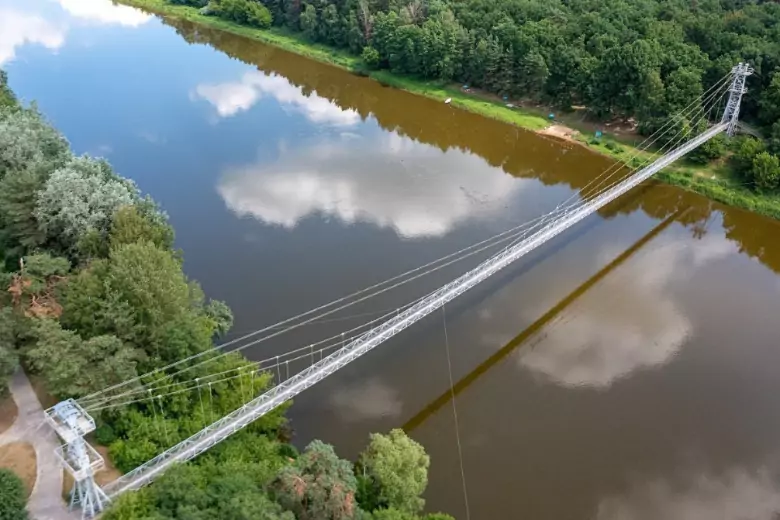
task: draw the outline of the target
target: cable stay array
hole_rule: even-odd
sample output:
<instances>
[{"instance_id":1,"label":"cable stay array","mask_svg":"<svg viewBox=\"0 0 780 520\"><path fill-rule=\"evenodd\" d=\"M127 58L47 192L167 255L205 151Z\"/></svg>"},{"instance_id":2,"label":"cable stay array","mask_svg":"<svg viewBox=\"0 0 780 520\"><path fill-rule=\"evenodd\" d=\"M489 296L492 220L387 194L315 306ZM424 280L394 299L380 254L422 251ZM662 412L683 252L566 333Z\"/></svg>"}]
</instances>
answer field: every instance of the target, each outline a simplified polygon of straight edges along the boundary
<instances>
[{"instance_id":1,"label":"cable stay array","mask_svg":"<svg viewBox=\"0 0 780 520\"><path fill-rule=\"evenodd\" d=\"M138 488L153 480L172 464L191 459L410 326L534 249L545 243L651 177L658 171L725 131L735 131L745 78L752 71L741 63L639 144L632 154L617 161L547 213L432 261L309 310L217 345L212 349L183 358L165 366L120 382L69 403L72 410L88 418L90 414L109 413L126 407L141 406L165 420L164 402L177 396L188 395L206 417L204 400L209 404L211 424L189 438L172 446L166 439L169 449L106 487L105 494L111 499L126 491ZM345 315L343 311L478 255L483 255L480 263L449 283L404 305L373 312ZM227 367L217 362L251 347L276 344L273 340L306 326L374 317L346 330L323 339L298 345L279 353L269 354L258 360ZM214 419L211 404L214 388L236 380L241 390L242 405L224 417ZM717 123L710 125L710 118L724 105L726 111ZM261 388L255 385L259 377L274 384L256 395ZM47 416L55 416L53 410L47 410ZM707 128L696 135L696 128Z\"/></svg>"}]
</instances>

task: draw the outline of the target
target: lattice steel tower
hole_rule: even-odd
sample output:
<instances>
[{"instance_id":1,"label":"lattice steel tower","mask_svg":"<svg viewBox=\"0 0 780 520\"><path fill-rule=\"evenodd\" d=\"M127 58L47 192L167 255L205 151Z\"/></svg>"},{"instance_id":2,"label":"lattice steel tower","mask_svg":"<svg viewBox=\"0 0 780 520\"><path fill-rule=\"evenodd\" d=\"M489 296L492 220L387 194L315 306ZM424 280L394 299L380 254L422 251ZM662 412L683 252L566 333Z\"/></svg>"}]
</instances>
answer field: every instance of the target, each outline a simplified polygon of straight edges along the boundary
<instances>
[{"instance_id":1,"label":"lattice steel tower","mask_svg":"<svg viewBox=\"0 0 780 520\"><path fill-rule=\"evenodd\" d=\"M64 468L74 477L74 484L70 499L70 509L80 506L82 510L82 518L92 518L103 510L109 502L109 498L94 480L94 473L103 467L104 462L100 454L82 438L87 434L95 430L95 423L91 416L77 403L70 399L55 405L45 412L47 420L57 434L66 443L56 450L56 454Z\"/></svg>"},{"instance_id":2,"label":"lattice steel tower","mask_svg":"<svg viewBox=\"0 0 780 520\"><path fill-rule=\"evenodd\" d=\"M755 70L746 63L741 62L731 70L734 76L729 90L730 94L721 122L728 123L727 132L728 136L734 136L736 132L740 110L742 98L747 91L746 85L747 77L751 75Z\"/></svg>"}]
</instances>

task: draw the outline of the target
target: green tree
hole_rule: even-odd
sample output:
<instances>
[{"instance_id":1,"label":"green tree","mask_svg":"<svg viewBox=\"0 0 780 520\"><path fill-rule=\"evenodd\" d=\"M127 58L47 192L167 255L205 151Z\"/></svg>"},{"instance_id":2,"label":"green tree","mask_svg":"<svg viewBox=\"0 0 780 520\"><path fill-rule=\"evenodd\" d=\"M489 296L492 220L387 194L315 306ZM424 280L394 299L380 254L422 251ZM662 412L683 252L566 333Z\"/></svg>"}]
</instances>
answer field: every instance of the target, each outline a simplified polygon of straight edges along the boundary
<instances>
[{"instance_id":1,"label":"green tree","mask_svg":"<svg viewBox=\"0 0 780 520\"><path fill-rule=\"evenodd\" d=\"M16 344L15 325L15 318L11 307L0 308L0 394L5 389L10 378L18 366L19 361Z\"/></svg>"},{"instance_id":2,"label":"green tree","mask_svg":"<svg viewBox=\"0 0 780 520\"><path fill-rule=\"evenodd\" d=\"M8 469L0 469L0 520L26 520L29 518L26 509L26 496L27 494L22 481L15 473Z\"/></svg>"},{"instance_id":3,"label":"green tree","mask_svg":"<svg viewBox=\"0 0 780 520\"><path fill-rule=\"evenodd\" d=\"M116 383L136 376L135 367L138 353L124 345L115 336L98 336L84 341L75 332L62 329L57 321L49 319L37 320L33 328L34 344L26 351L25 356L32 368L43 376L48 390L53 394L60 397L79 397L102 389Z\"/></svg>"},{"instance_id":4,"label":"green tree","mask_svg":"<svg viewBox=\"0 0 780 520\"><path fill-rule=\"evenodd\" d=\"M269 10L263 4L258 1L252 0L220 0L216 5L215 14L220 17L240 24L252 26L265 29L270 27L272 23L272 16Z\"/></svg>"},{"instance_id":5,"label":"green tree","mask_svg":"<svg viewBox=\"0 0 780 520\"><path fill-rule=\"evenodd\" d=\"M226 303L218 300L211 300L204 308L205 313L214 323L215 337L223 337L231 328L234 320L232 311Z\"/></svg>"},{"instance_id":6,"label":"green tree","mask_svg":"<svg viewBox=\"0 0 780 520\"><path fill-rule=\"evenodd\" d=\"M65 327L79 331L87 338L106 334L116 336L124 342L144 350L152 360L170 361L211 348L215 322L205 314L202 292L197 284L189 281L183 273L181 263L172 252L159 249L149 242L123 245L112 250L108 259L95 261L71 279L63 291L63 313L61 319Z\"/></svg>"},{"instance_id":7,"label":"green tree","mask_svg":"<svg viewBox=\"0 0 780 520\"><path fill-rule=\"evenodd\" d=\"M318 37L318 20L316 8L312 5L307 3L304 8L300 16L300 22L301 30L308 39L312 41L317 41Z\"/></svg>"},{"instance_id":8,"label":"green tree","mask_svg":"<svg viewBox=\"0 0 780 520\"><path fill-rule=\"evenodd\" d=\"M530 51L523 59L521 68L522 84L525 90L524 95L532 97L537 97L542 90L549 76L549 70L543 56L538 51Z\"/></svg>"},{"instance_id":9,"label":"green tree","mask_svg":"<svg viewBox=\"0 0 780 520\"><path fill-rule=\"evenodd\" d=\"M42 170L49 173L66 162L70 156L68 142L34 109L25 109L19 110L8 107L0 107L0 180L11 173L16 173L27 170Z\"/></svg>"},{"instance_id":10,"label":"green tree","mask_svg":"<svg viewBox=\"0 0 780 520\"><path fill-rule=\"evenodd\" d=\"M674 114L681 111L701 96L703 89L701 79L701 73L695 70L680 68L672 71L666 79L665 84L666 114Z\"/></svg>"},{"instance_id":11,"label":"green tree","mask_svg":"<svg viewBox=\"0 0 780 520\"><path fill-rule=\"evenodd\" d=\"M110 245L113 249L129 244L145 242L149 242L163 250L169 250L173 248L174 234L173 229L162 214L150 203L150 202L146 201L139 205L132 205L119 208L113 216L112 225L109 235Z\"/></svg>"},{"instance_id":12,"label":"green tree","mask_svg":"<svg viewBox=\"0 0 780 520\"><path fill-rule=\"evenodd\" d=\"M767 191L775 191L780 185L780 158L767 152L761 152L755 156L753 163L753 179L755 184L760 190Z\"/></svg>"},{"instance_id":13,"label":"green tree","mask_svg":"<svg viewBox=\"0 0 780 520\"><path fill-rule=\"evenodd\" d=\"M15 96L11 90L8 86L7 74L4 70L0 70L0 107L17 107L17 102Z\"/></svg>"},{"instance_id":14,"label":"green tree","mask_svg":"<svg viewBox=\"0 0 780 520\"><path fill-rule=\"evenodd\" d=\"M270 486L278 502L286 509L293 512L298 520L350 520L357 514L357 506L355 502L356 482L349 462L338 458L332 446L314 440L293 463L283 468Z\"/></svg>"},{"instance_id":15,"label":"green tree","mask_svg":"<svg viewBox=\"0 0 780 520\"><path fill-rule=\"evenodd\" d=\"M133 183L114 174L106 161L85 156L73 159L60 169L56 170L47 180L37 199L35 215L43 232L51 239L62 243L65 250L73 251L84 236L90 231L95 230L102 239L106 239L114 214L119 208L135 203L139 198L137 189Z\"/></svg>"},{"instance_id":16,"label":"green tree","mask_svg":"<svg viewBox=\"0 0 780 520\"><path fill-rule=\"evenodd\" d=\"M365 483L361 486L364 493L362 498L369 498L367 505L362 499L360 504L366 509L372 510L377 507L390 507L409 514L415 514L422 510L425 501L420 497L427 486L430 459L421 445L408 437L402 429L394 429L388 435L372 434L368 448L360 455L357 474L368 481L369 492L367 497ZM371 494L377 497L377 503L371 503Z\"/></svg>"},{"instance_id":17,"label":"green tree","mask_svg":"<svg viewBox=\"0 0 780 520\"><path fill-rule=\"evenodd\" d=\"M770 145L772 153L776 155L780 155L780 119L773 125L770 136Z\"/></svg>"},{"instance_id":18,"label":"green tree","mask_svg":"<svg viewBox=\"0 0 780 520\"><path fill-rule=\"evenodd\" d=\"M138 492L125 494L105 513L106 520L128 520L141 518L180 519L208 519L221 518L233 520L296 520L291 512L283 512L281 507L268 498L255 475L256 464L239 462L224 458L220 463L189 464L173 468L153 485Z\"/></svg>"},{"instance_id":19,"label":"green tree","mask_svg":"<svg viewBox=\"0 0 780 520\"><path fill-rule=\"evenodd\" d=\"M743 137L740 141L737 149L732 158L732 164L736 173L749 182L753 182L753 166L755 157L760 153L765 151L765 146L763 142L752 137Z\"/></svg>"},{"instance_id":20,"label":"green tree","mask_svg":"<svg viewBox=\"0 0 780 520\"><path fill-rule=\"evenodd\" d=\"M379 67L380 63L380 57L378 51L374 48L370 46L367 46L362 49L361 58L366 67L370 69L375 69Z\"/></svg>"},{"instance_id":21,"label":"green tree","mask_svg":"<svg viewBox=\"0 0 780 520\"><path fill-rule=\"evenodd\" d=\"M760 109L760 117L762 122L768 127L780 120L780 69L772 75L772 79L768 86L762 92L759 103Z\"/></svg>"}]
</instances>

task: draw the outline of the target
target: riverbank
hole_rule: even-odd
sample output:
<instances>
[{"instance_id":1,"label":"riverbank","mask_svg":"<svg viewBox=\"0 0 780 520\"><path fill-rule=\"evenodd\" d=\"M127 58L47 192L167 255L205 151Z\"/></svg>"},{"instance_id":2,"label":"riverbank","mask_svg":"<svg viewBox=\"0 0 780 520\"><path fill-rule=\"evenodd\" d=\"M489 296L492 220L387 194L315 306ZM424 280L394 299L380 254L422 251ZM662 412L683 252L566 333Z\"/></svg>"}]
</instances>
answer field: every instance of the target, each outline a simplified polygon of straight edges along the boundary
<instances>
[{"instance_id":1,"label":"riverbank","mask_svg":"<svg viewBox=\"0 0 780 520\"><path fill-rule=\"evenodd\" d=\"M576 132L564 127L551 135L551 124L545 116L546 110L514 106L510 108L502 101L438 81L423 81L394 74L386 70L367 72L359 58L344 51L306 41L301 35L276 27L265 30L240 25L214 17L202 15L194 7L170 4L165 0L114 0L118 3L140 8L157 15L178 18L259 41L288 51L362 75L366 75L382 84L440 101L450 99L451 106L520 127L553 138L571 142L635 167L651 157L649 153L640 152L624 139L609 136L597 140L586 126L565 119L564 123ZM723 162L703 166L682 162L655 175L657 180L701 194L716 201L780 220L780 195L759 194L746 188L740 179L735 178Z\"/></svg>"}]
</instances>

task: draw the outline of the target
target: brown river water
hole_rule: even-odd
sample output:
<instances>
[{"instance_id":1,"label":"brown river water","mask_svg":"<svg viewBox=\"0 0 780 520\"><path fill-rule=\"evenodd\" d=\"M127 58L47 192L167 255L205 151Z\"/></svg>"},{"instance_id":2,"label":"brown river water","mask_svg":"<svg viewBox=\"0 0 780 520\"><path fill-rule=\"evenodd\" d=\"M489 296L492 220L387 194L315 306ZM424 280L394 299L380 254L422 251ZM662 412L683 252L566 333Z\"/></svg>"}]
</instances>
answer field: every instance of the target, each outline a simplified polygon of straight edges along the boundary
<instances>
[{"instance_id":1,"label":"brown river water","mask_svg":"<svg viewBox=\"0 0 780 520\"><path fill-rule=\"evenodd\" d=\"M318 437L334 445L342 456L353 458L366 444L369 433L403 426L432 457L426 508L466 518L463 477L472 519L772 519L780 504L780 314L780 224L652 181L635 190L447 306L446 321L439 311L298 397L289 412L298 446ZM107 157L120 173L132 178L169 211L188 274L201 282L208 295L225 300L236 312L234 337L324 303L450 253L547 212L582 189L612 163L576 145L562 143L429 100L246 39L181 22L161 20L102 0L0 0L0 17L13 29L0 34L0 61L19 97L35 101L79 151ZM473 267L487 251L272 342L244 350L257 360L348 329L424 294ZM447 342L452 361L452 388L447 361ZM462 474L456 432L464 455Z\"/></svg>"}]
</instances>

